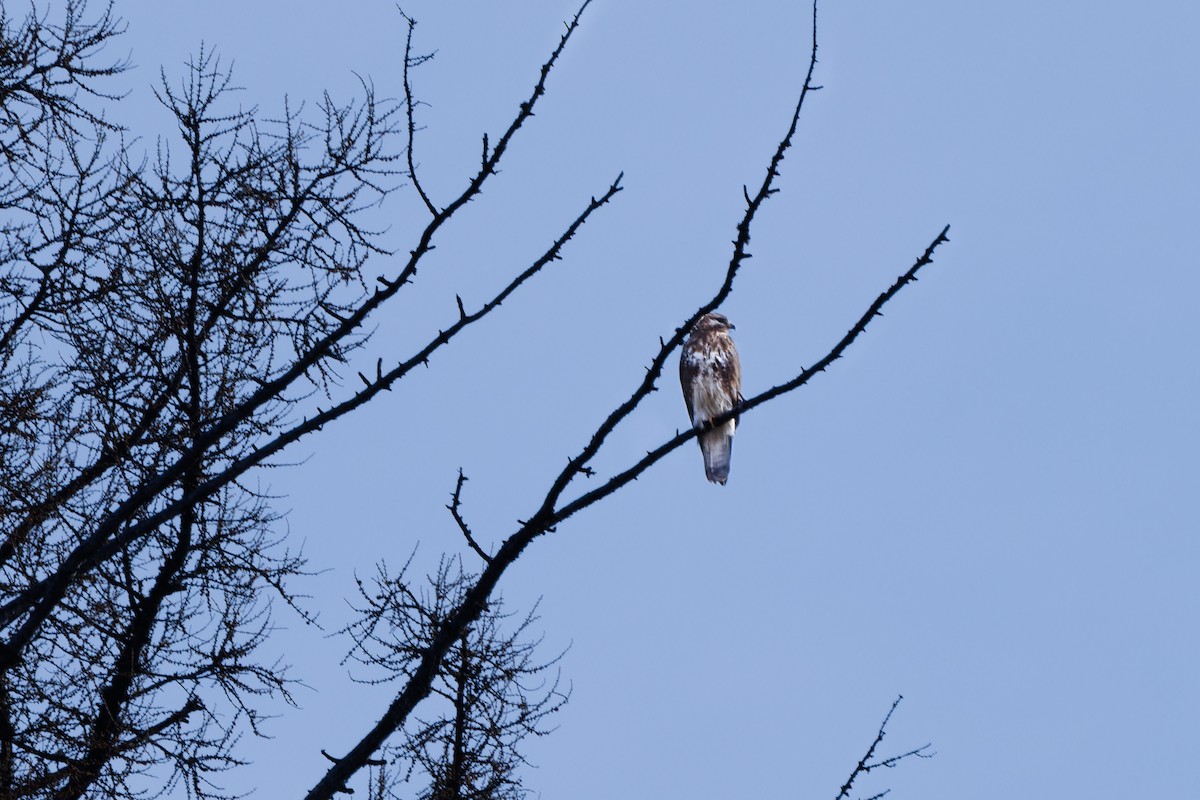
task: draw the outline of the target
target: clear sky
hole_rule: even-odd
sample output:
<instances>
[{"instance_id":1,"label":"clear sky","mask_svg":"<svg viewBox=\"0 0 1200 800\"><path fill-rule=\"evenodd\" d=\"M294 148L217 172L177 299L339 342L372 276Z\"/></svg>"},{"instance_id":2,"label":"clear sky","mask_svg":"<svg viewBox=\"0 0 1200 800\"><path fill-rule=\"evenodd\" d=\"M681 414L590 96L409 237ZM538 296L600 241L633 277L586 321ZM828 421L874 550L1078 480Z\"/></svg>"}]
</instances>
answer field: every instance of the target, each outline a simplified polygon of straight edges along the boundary
<instances>
[{"instance_id":1,"label":"clear sky","mask_svg":"<svg viewBox=\"0 0 1200 800\"><path fill-rule=\"evenodd\" d=\"M891 785L894 798L1181 797L1195 794L1199 590L1198 264L1200 4L1069 0L829 2L821 10L818 82L778 188L754 225L753 254L724 310L735 324L747 395L786 379L821 356L948 222L952 241L827 375L742 420L727 487L708 485L696 447L679 450L627 490L536 543L504 580L503 594L515 610L542 598L540 623L549 650L571 645L562 667L575 692L553 735L534 743L526 785L542 798L681 797L833 797L897 694L904 694L884 754L931 742L938 755L864 782L862 797ZM364 360L400 360L428 333L455 320L454 293L475 306L535 258L621 170L627 187L568 247L566 257L432 362L361 412L295 447L300 466L260 474L290 512L285 528L324 572L301 585L327 630L322 633L281 609L276 647L306 685L268 728L275 739L247 744L257 763L228 783L269 798L300 795L324 772L319 750L345 751L378 716L389 690L347 683L337 637L354 580L380 558L401 563L418 543L420 564L461 545L445 506L459 466L469 475L464 508L481 539L496 543L539 504L549 480L641 378L658 342L714 293L726 269L745 184L758 183L797 98L808 56L808 3L596 0L498 178L444 233L412 292L381 312ZM365 74L383 95L399 97L404 27L391 2L141 2L117 2L135 70L122 78L131 93L113 116L130 124L147 150L170 123L150 94L160 66L175 79L202 41L234 64L239 102L268 114L327 90L346 98ZM422 125L416 153L434 200L455 195L478 164L481 134L505 128L575 8L562 0L496 3L406 0L404 10L419 20L417 47L438 55L414 74ZM614 472L688 423L671 364L661 390L618 434L596 467ZM380 210L389 242L403 252L425 219L410 191Z\"/></svg>"}]
</instances>

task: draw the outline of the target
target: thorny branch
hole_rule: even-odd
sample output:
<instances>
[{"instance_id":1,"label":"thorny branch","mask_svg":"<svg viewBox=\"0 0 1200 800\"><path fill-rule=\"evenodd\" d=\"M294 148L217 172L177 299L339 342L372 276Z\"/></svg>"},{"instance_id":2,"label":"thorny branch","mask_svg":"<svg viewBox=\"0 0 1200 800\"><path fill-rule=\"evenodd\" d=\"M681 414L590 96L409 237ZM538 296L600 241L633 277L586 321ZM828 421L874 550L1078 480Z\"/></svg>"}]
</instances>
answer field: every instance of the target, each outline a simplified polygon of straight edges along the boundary
<instances>
[{"instance_id":1,"label":"thorny branch","mask_svg":"<svg viewBox=\"0 0 1200 800\"><path fill-rule=\"evenodd\" d=\"M410 180L429 212L436 218L439 212L422 187L417 176L414 160L414 146L416 130L414 114L415 99L411 89L409 71L411 66L417 66L433 56L425 55L414 59L412 55L412 40L417 20L400 11L407 24L402 77L406 105L407 127L407 141L406 154Z\"/></svg>"},{"instance_id":2,"label":"thorny branch","mask_svg":"<svg viewBox=\"0 0 1200 800\"><path fill-rule=\"evenodd\" d=\"M317 414L216 475L158 513L133 525L128 524L146 504L180 479L187 469L240 423L286 389L361 327L367 316L412 280L421 259L434 248L433 235L468 201L479 194L488 177L492 175L516 133L532 115L537 100L544 94L546 81L591 0L585 0L542 69L529 99L521 103L517 114L465 190L430 221L396 279L381 279L384 288L378 289L352 313L279 376L268 382L198 436L196 445L183 453L175 463L141 486L89 535L64 561L55 573L36 583L0 608L0 626L8 626L25 614L25 621L0 648L0 670L14 663L75 576L179 514L188 503L211 495L294 441L353 410L402 377L465 327L486 316L531 276L552 261L559 260L561 248L594 212L621 190L619 177L599 199L593 198L588 207L542 257L477 312L461 317L410 359L397 366L379 382L329 410Z\"/></svg>"},{"instance_id":3,"label":"thorny branch","mask_svg":"<svg viewBox=\"0 0 1200 800\"><path fill-rule=\"evenodd\" d=\"M383 714L381 718L336 767L330 771L307 795L308 800L330 797L404 722L415 707L428 693L442 659L454 642L457 633L467 628L480 614L504 572L536 538L552 530L559 522L606 497L637 477L666 455L696 436L698 431L693 429L677 435L653 451L632 467L610 479L607 483L560 508L546 513L540 511L506 539L488 563L475 585L465 595L462 603L446 621L444 626L412 673L408 683ZM877 313L878 309L914 278L916 271L931 261L933 250L945 239L940 235L911 269L874 303L868 311L831 351L812 368L804 371L793 380L751 398L727 414L713 419L718 424L738 413L745 413L774 396L799 388L837 359Z\"/></svg>"},{"instance_id":4,"label":"thorny branch","mask_svg":"<svg viewBox=\"0 0 1200 800\"><path fill-rule=\"evenodd\" d=\"M808 68L787 130L773 154L761 185L753 198L743 188L748 203L743 216L737 227L737 236L733 242L734 248L724 281L714 296L681 325L661 347L659 352L652 360L641 383L629 398L614 410L600 426L580 453L569 461L552 485L534 519L556 516L554 509L563 492L577 474L583 473L614 429L638 407L643 400L656 390L656 384L669 357L680 346L691 329L702 316L718 308L730 295L739 269L751 255L748 251L752 221L765 200L778 191L773 185L786 152L791 147L805 100L810 92L819 89L812 82L817 60L817 9L814 1L811 46Z\"/></svg>"},{"instance_id":5,"label":"thorny branch","mask_svg":"<svg viewBox=\"0 0 1200 800\"><path fill-rule=\"evenodd\" d=\"M899 277L885 292L880 295L856 323L829 352L811 367L802 371L794 378L746 399L728 412L712 418L711 425L720 425L761 405L770 400L799 388L840 358L846 350L876 316L881 316L880 309L906 285L917 280L916 275L921 268L931 263L934 252L939 245L948 241L949 226L945 226L910 269ZM605 483L548 514L549 525L553 525L608 496L639 476L668 454L697 436L701 432L694 428L681 433L651 451L634 465L612 477Z\"/></svg>"},{"instance_id":6,"label":"thorny branch","mask_svg":"<svg viewBox=\"0 0 1200 800\"><path fill-rule=\"evenodd\" d=\"M524 738L549 734L548 719L567 703L571 688L561 689L557 665L563 653L544 659L537 657L543 637L525 638L536 619L537 605L522 617L505 611L502 597L492 597L479 619L461 633L444 660L431 691L433 701L422 708L423 714L410 720L399 740L382 749L392 763L408 763L391 777L410 782L416 772L429 784L414 796L427 799L471 797L516 800L525 796L517 769L527 763L519 748ZM381 562L373 582L357 581L362 604L354 606L359 618L342 630L353 644L343 663L351 660L367 668L366 674L353 680L374 685L405 679L475 579L457 556L441 559L436 570L426 575L424 584L415 584L406 577L411 560L395 575Z\"/></svg>"},{"instance_id":7,"label":"thorny branch","mask_svg":"<svg viewBox=\"0 0 1200 800\"><path fill-rule=\"evenodd\" d=\"M476 312L462 316L412 356L348 399L311 417L240 459L161 510L114 533L121 510L135 502L145 490L126 502L117 513L101 524L87 546L81 544L56 574L34 584L0 608L0 624L6 624L17 618L36 598L41 598L23 625L0 651L0 669L35 634L39 623L64 593L72 575L108 558L176 516L192 503L212 495L254 467L263 463L289 445L364 404L400 379L415 367L427 363L430 356L465 328L492 312L523 283L550 263L561 259L560 251L592 213L609 202L621 190L619 177L600 198L593 198L587 207L543 255Z\"/></svg>"},{"instance_id":8,"label":"thorny branch","mask_svg":"<svg viewBox=\"0 0 1200 800\"><path fill-rule=\"evenodd\" d=\"M370 81L361 80L365 98L340 107L325 95L317 123L305 121L286 104L281 118L264 121L255 110L222 111L232 76L209 51L190 62L179 89L164 76L156 94L176 123L184 155L164 143L139 165L124 144L107 162L103 133L116 130L96 117L93 136L52 140L87 115L71 103L45 136L60 153L26 142L19 181L0 174L0 206L31 219L0 222L0 378L0 489L11 502L0 522L0 771L0 795L132 796L138 776L167 768L164 793L183 785L197 798L221 793L210 776L240 764L234 745L244 726L258 734L262 696L291 703L284 664L262 664L251 656L274 628L264 587L294 603L284 580L299 573L304 561L267 535L277 518L243 477L294 442L373 399L491 312L553 262L588 219L621 191L620 177L587 204L541 255L473 310L458 295L447 327L390 370L377 361L374 378L302 421L287 414L315 390L330 394L348 354L366 341L366 318L410 282L441 229L496 174L508 147L543 95L548 77L578 22L578 15L543 66L533 89L457 198L422 224L415 246L373 292L361 279L367 256L390 256L355 216L387 195L397 155L385 149L406 110L412 173L413 99L407 70L423 59L406 50L404 107L376 101ZM25 102L20 86L9 92L10 28L0 10L0 143L10 146L12 104ZM51 32L103 41L121 27L106 14L97 28L69 27L82 17L83 3L70 1L67 28L49 29L31 15L28 39L44 43ZM459 676L465 680L481 661L472 650Z\"/></svg>"},{"instance_id":9,"label":"thorny branch","mask_svg":"<svg viewBox=\"0 0 1200 800\"><path fill-rule=\"evenodd\" d=\"M864 755L859 761L834 800L844 800L849 797L849 793L856 779L867 774L876 769L883 767L891 768L901 761L910 757L931 758L935 754L928 752L931 745L927 744L904 753L877 761L872 761L876 749L886 734L886 728L892 716L903 697L901 694L893 703L886 715L873 741ZM889 790L885 790L867 800L877 800L887 794Z\"/></svg>"},{"instance_id":10,"label":"thorny branch","mask_svg":"<svg viewBox=\"0 0 1200 800\"><path fill-rule=\"evenodd\" d=\"M468 480L460 467L451 503L446 506L469 545L484 561L490 563L491 557L482 549L473 536L469 526L461 514L461 493L464 483Z\"/></svg>"},{"instance_id":11,"label":"thorny branch","mask_svg":"<svg viewBox=\"0 0 1200 800\"><path fill-rule=\"evenodd\" d=\"M697 319L716 308L730 295L738 270L750 255L748 248L752 221L764 201L778 190L772 186L797 129L800 113L808 93L819 88L811 83L817 60L817 16L814 2L811 49L808 70L788 128L770 160L765 178L753 197L746 191L747 209L737 228L733 254L723 283L711 300L699 308L662 346L635 392L602 423L585 447L556 478L539 509L502 543L478 578L411 671L409 681L378 720L341 761L322 778L307 795L308 800L331 797L405 721L420 701L429 694L440 663L462 632L480 616L504 572L535 538L553 530L558 523L609 495L637 477L662 458L697 435L694 429L674 436L630 468L614 476L603 485L560 507L556 504L575 474L590 474L589 462L599 451L608 435L652 392L670 354L679 347ZM799 388L841 356L885 304L916 277L917 272L932 261L933 252L946 240L947 225L914 265L870 306L863 316L826 356L791 380L748 399L731 411L713 420L713 425L747 412L770 399Z\"/></svg>"}]
</instances>

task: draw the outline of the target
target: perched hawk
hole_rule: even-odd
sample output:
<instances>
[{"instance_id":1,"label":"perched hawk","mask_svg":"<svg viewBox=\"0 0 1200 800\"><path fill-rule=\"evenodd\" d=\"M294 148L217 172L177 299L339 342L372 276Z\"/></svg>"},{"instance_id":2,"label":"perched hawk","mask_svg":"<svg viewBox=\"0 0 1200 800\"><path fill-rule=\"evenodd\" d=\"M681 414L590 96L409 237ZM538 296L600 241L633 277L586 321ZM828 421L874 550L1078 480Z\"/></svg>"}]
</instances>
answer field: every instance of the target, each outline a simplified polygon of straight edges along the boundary
<instances>
[{"instance_id":1,"label":"perched hawk","mask_svg":"<svg viewBox=\"0 0 1200 800\"><path fill-rule=\"evenodd\" d=\"M709 313L699 319L684 345L680 360L680 379L689 416L694 427L701 430L698 441L703 454L706 474L709 481L724 485L728 479L732 442L737 420L732 419L717 427L711 427L709 420L730 410L742 400L739 356L728 332L734 328L723 314Z\"/></svg>"}]
</instances>

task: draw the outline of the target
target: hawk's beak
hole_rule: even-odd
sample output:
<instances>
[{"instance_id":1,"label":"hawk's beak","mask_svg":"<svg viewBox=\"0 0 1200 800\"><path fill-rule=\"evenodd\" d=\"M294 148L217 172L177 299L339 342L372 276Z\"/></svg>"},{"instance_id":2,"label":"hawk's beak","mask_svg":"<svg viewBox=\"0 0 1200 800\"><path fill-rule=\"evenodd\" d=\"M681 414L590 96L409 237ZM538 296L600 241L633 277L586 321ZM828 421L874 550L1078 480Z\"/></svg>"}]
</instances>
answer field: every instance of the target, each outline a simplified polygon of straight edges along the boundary
<instances>
[{"instance_id":1,"label":"hawk's beak","mask_svg":"<svg viewBox=\"0 0 1200 800\"><path fill-rule=\"evenodd\" d=\"M736 328L736 326L732 324L729 324L728 327L731 330L735 330Z\"/></svg>"}]
</instances>

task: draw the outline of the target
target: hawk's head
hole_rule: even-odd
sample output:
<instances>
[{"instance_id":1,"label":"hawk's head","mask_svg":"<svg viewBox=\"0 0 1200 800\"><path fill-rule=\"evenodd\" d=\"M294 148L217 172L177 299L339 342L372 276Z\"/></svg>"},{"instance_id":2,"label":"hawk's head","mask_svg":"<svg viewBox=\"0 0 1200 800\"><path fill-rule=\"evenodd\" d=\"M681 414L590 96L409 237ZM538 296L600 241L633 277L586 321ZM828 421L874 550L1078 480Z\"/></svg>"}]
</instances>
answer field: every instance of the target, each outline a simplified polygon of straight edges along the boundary
<instances>
[{"instance_id":1,"label":"hawk's head","mask_svg":"<svg viewBox=\"0 0 1200 800\"><path fill-rule=\"evenodd\" d=\"M694 333L726 332L735 328L723 314L712 312L706 314L699 319L691 331Z\"/></svg>"}]
</instances>

